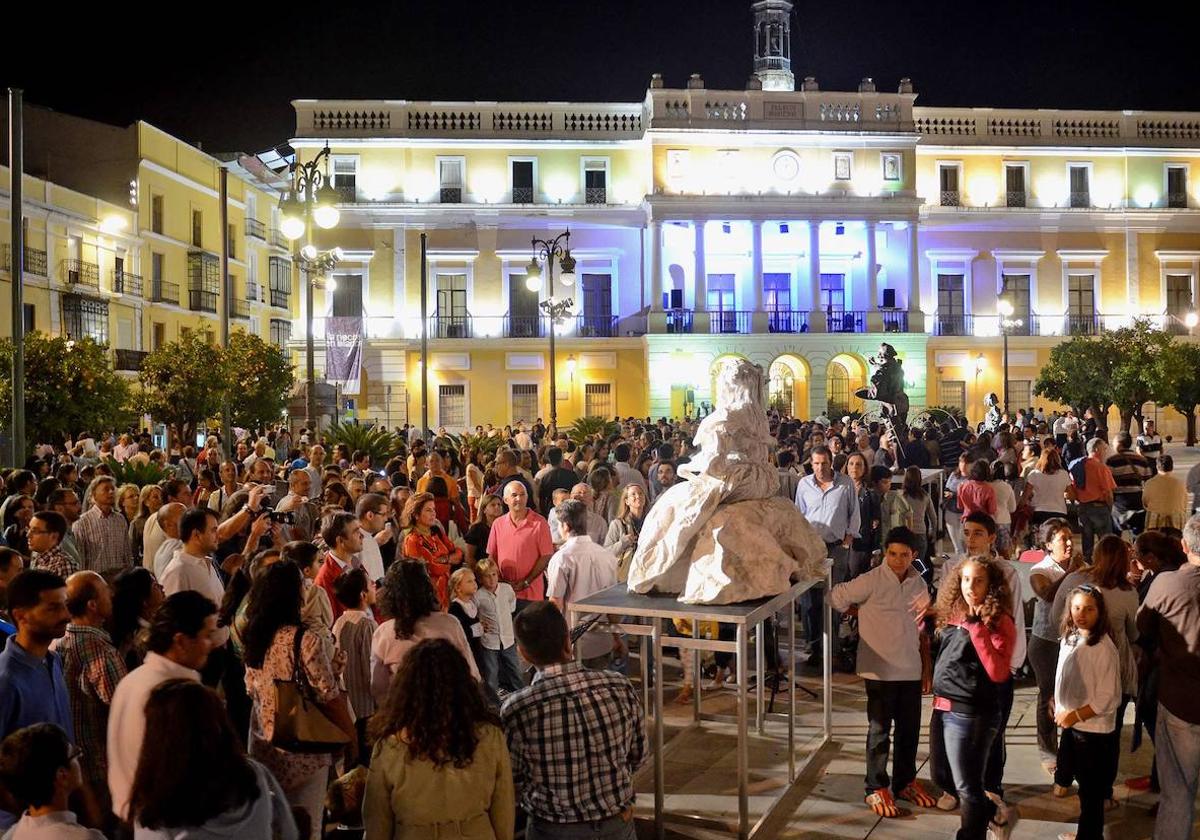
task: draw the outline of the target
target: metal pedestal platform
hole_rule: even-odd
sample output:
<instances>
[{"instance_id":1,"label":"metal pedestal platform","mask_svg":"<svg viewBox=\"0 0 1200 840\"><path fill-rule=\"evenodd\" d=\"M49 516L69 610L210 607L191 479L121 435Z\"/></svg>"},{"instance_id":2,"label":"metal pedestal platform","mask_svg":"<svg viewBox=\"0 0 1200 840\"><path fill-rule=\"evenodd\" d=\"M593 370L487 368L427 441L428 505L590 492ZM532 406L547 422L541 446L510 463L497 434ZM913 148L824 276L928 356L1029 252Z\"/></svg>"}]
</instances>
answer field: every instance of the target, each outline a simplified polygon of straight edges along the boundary
<instances>
[{"instance_id":1,"label":"metal pedestal platform","mask_svg":"<svg viewBox=\"0 0 1200 840\"><path fill-rule=\"evenodd\" d=\"M610 626L628 634L650 638L650 656L641 655L644 699L653 728L652 741L654 764L654 821L656 838L664 837L664 741L662 651L666 637L668 646L690 651L693 658L693 728L702 727L705 721L735 722L737 726L738 835L743 840L754 837L818 753L831 739L832 691L831 687L832 617L828 596L823 609L823 670L822 693L823 713L821 735L808 757L797 766L795 751L796 688L795 683L795 638L796 602L803 593L815 587L831 588L830 561L826 561L826 578L793 584L788 590L774 597L727 605L692 605L679 603L673 596L642 595L629 592L622 583L568 605L569 614L605 613L620 617L620 623ZM757 672L754 724L760 736L764 734L767 720L787 723L788 784L752 828L749 824L748 780L749 774L749 742L748 661L752 631L754 635ZM736 716L703 714L700 707L700 652L704 650L731 653L736 657L737 691ZM786 674L791 686L785 713L767 713L764 700L765 666L764 626L767 620L781 611L787 614ZM699 638L699 622L710 621L736 625L735 641ZM662 622L677 619L691 621L692 637L667 636ZM671 814L675 817L696 819L695 815ZM653 681L648 672L653 661ZM567 616L572 625L578 618Z\"/></svg>"}]
</instances>

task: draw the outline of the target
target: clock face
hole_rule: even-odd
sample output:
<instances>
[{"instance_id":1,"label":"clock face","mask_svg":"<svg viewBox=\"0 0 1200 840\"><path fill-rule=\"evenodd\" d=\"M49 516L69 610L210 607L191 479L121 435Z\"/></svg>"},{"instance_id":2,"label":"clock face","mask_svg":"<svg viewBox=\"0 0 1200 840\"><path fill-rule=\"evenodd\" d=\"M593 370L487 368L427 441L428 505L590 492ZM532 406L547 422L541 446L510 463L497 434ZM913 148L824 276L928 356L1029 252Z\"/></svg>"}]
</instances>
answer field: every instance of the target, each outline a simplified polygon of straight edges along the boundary
<instances>
[{"instance_id":1,"label":"clock face","mask_svg":"<svg viewBox=\"0 0 1200 840\"><path fill-rule=\"evenodd\" d=\"M785 150L777 153L774 157L772 163L772 170L776 179L781 182L790 182L796 179L799 173L800 163L798 156L789 150Z\"/></svg>"}]
</instances>

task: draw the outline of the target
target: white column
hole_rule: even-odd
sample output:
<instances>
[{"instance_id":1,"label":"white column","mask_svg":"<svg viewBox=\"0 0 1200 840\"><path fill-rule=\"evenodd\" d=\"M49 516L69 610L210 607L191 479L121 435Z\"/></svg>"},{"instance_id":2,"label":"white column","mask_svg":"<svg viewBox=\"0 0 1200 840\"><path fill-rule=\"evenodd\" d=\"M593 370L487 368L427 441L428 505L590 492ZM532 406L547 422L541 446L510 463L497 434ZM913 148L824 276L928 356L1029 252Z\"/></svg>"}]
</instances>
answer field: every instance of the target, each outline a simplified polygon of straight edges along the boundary
<instances>
[{"instance_id":1,"label":"white column","mask_svg":"<svg viewBox=\"0 0 1200 840\"><path fill-rule=\"evenodd\" d=\"M1125 235L1125 249L1127 284L1127 299L1130 312L1135 316L1143 312L1140 298L1141 286L1139 268L1139 240L1137 231L1127 229ZM1096 302L1098 312L1102 312L1107 308L1116 308L1097 300Z\"/></svg>"},{"instance_id":2,"label":"white column","mask_svg":"<svg viewBox=\"0 0 1200 840\"><path fill-rule=\"evenodd\" d=\"M706 295L707 289L705 259L704 220L693 221L694 237L694 247L693 308L695 312L706 312Z\"/></svg>"},{"instance_id":3,"label":"white column","mask_svg":"<svg viewBox=\"0 0 1200 840\"><path fill-rule=\"evenodd\" d=\"M911 321L914 314L920 311L920 283L918 237L918 233L915 220L908 222L909 291L908 306ZM923 331L923 324L916 324L910 323L910 330L917 331Z\"/></svg>"},{"instance_id":4,"label":"white column","mask_svg":"<svg viewBox=\"0 0 1200 840\"><path fill-rule=\"evenodd\" d=\"M810 332L825 332L827 327L825 315L821 308L820 283L820 222L812 219L809 223L808 272L810 287L810 311L808 320Z\"/></svg>"},{"instance_id":5,"label":"white column","mask_svg":"<svg viewBox=\"0 0 1200 840\"><path fill-rule=\"evenodd\" d=\"M759 220L752 220L752 247L751 254L752 272L752 281L749 308L753 311L761 311L763 307L763 273L762 230L763 222Z\"/></svg>"},{"instance_id":6,"label":"white column","mask_svg":"<svg viewBox=\"0 0 1200 840\"><path fill-rule=\"evenodd\" d=\"M872 221L866 221L866 246L864 252L865 256L868 297L867 311L874 311L878 309L880 304L877 286L877 280L876 229L876 223Z\"/></svg>"},{"instance_id":7,"label":"white column","mask_svg":"<svg viewBox=\"0 0 1200 840\"><path fill-rule=\"evenodd\" d=\"M662 242L662 222L656 220L651 223L650 230L650 247L651 251L650 274L650 312L659 312L663 311Z\"/></svg>"}]
</instances>

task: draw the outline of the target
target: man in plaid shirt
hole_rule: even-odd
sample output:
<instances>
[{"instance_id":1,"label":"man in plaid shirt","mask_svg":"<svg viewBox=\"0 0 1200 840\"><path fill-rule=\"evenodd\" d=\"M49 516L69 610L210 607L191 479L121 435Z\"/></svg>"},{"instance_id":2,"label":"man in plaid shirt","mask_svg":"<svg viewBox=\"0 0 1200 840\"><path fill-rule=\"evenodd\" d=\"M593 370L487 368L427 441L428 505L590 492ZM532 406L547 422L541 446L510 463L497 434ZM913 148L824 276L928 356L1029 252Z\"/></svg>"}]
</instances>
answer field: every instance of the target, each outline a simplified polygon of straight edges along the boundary
<instances>
[{"instance_id":1,"label":"man in plaid shirt","mask_svg":"<svg viewBox=\"0 0 1200 840\"><path fill-rule=\"evenodd\" d=\"M73 534L82 552L85 569L102 573L132 566L132 555L128 537L128 526L122 514L114 509L116 491L114 478L108 476L99 476L92 481L88 491L93 504L73 525Z\"/></svg>"},{"instance_id":2,"label":"man in plaid shirt","mask_svg":"<svg viewBox=\"0 0 1200 840\"><path fill-rule=\"evenodd\" d=\"M65 579L79 570L75 562L63 548L62 541L67 532L67 522L63 515L54 511L41 511L33 514L28 532L28 543L32 553L31 568L49 571Z\"/></svg>"},{"instance_id":3,"label":"man in plaid shirt","mask_svg":"<svg viewBox=\"0 0 1200 840\"><path fill-rule=\"evenodd\" d=\"M518 614L515 624L518 647L523 657L539 669L531 685L509 696L500 712L508 742L519 802L529 817L528 840L549 840L553 838L602 837L606 840L636 840L632 811L635 795L632 778L644 760L646 749L644 714L636 692L626 677L611 671L586 670L574 660L566 622L554 603L535 601Z\"/></svg>"},{"instance_id":4,"label":"man in plaid shirt","mask_svg":"<svg viewBox=\"0 0 1200 840\"><path fill-rule=\"evenodd\" d=\"M64 678L67 687L76 741L83 753L80 759L85 780L102 805L101 813L108 814L111 809L107 781L106 743L109 709L117 684L128 673L125 664L104 627L112 613L111 591L106 581L96 572L82 571L67 578L67 607L71 617L65 636L51 644L51 648L62 658Z\"/></svg>"}]
</instances>

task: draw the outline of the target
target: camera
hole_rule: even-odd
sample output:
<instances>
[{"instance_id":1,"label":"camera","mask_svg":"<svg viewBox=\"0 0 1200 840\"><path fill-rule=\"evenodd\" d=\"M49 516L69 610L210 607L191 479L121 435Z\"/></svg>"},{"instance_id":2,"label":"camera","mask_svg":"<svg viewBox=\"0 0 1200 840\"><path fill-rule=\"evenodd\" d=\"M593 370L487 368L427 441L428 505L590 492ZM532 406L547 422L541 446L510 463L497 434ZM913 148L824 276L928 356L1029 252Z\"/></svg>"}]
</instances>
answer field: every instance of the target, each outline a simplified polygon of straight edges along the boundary
<instances>
[{"instance_id":1,"label":"camera","mask_svg":"<svg viewBox=\"0 0 1200 840\"><path fill-rule=\"evenodd\" d=\"M271 521L278 524L295 525L295 514L291 511L269 511Z\"/></svg>"}]
</instances>

